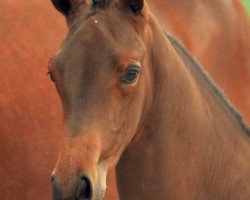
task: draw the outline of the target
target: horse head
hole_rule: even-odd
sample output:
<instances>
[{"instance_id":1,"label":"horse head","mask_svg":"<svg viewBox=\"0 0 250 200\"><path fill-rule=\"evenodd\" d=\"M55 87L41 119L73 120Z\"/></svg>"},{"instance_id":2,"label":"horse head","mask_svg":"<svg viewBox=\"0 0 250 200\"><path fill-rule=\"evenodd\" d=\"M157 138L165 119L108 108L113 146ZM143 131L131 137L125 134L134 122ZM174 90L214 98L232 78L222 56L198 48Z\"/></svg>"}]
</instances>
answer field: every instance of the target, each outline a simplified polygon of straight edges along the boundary
<instances>
[{"instance_id":1,"label":"horse head","mask_svg":"<svg viewBox=\"0 0 250 200\"><path fill-rule=\"evenodd\" d=\"M151 90L150 80L152 72L147 67L147 58L144 40L148 12L147 7L142 0L68 0L51 0L54 5L66 18L68 29L68 33L59 50L51 59L49 66L49 74L56 87L61 100L64 113L64 131L61 142L61 150L60 155L52 175L53 198L56 200L61 199L102 199L106 189L106 177L116 165L122 153L137 136L141 132L143 121L147 113Z\"/></svg>"}]
</instances>

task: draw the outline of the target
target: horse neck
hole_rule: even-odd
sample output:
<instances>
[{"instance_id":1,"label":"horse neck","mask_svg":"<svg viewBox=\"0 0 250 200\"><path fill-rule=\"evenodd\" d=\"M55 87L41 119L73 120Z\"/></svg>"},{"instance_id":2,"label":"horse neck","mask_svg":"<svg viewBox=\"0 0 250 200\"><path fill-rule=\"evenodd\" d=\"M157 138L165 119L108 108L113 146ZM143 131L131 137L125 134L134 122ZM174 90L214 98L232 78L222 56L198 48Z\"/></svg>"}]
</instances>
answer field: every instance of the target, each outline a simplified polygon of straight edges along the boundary
<instances>
[{"instance_id":1,"label":"horse neck","mask_svg":"<svg viewBox=\"0 0 250 200\"><path fill-rule=\"evenodd\" d=\"M150 114L144 125L144 130L135 144L124 152L117 166L117 174L118 186L121 200L128 199L228 199L239 199L245 195L249 195L250 187L250 170L249 166L250 160L249 139L227 107L222 102L202 78L196 70L186 66L170 42L166 38L157 24L152 17L148 25L145 37L151 39L146 40L149 58L148 62L152 67L153 79L153 101Z\"/></svg>"}]
</instances>

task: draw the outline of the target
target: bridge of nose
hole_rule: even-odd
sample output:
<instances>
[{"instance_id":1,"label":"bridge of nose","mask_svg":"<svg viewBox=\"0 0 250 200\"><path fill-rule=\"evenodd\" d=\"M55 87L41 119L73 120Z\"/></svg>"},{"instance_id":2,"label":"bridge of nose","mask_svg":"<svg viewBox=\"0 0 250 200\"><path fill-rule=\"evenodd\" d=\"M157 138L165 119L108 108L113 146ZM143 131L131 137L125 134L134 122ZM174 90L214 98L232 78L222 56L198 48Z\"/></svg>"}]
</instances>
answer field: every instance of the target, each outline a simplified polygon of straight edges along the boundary
<instances>
[{"instance_id":1,"label":"bridge of nose","mask_svg":"<svg viewBox=\"0 0 250 200\"><path fill-rule=\"evenodd\" d=\"M68 134L64 134L61 143L61 150L59 158L51 177L52 182L53 200L68 199L72 200L77 199L84 199L88 200L92 195L92 186L95 181L98 177L97 167L98 165L100 154L100 144L99 131L95 128L89 128L83 132L82 132L75 136Z\"/></svg>"}]
</instances>

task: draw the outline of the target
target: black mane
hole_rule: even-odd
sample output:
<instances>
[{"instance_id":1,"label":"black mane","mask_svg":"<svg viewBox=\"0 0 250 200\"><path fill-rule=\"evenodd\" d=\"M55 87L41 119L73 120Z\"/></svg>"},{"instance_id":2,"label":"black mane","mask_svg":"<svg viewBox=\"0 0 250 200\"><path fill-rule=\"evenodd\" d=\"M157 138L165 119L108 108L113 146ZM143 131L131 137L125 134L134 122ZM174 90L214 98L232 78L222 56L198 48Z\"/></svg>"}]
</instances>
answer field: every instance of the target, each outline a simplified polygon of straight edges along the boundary
<instances>
[{"instance_id":1,"label":"black mane","mask_svg":"<svg viewBox=\"0 0 250 200\"><path fill-rule=\"evenodd\" d=\"M249 137L250 135L250 128L244 121L241 114L229 101L218 87L212 80L207 73L204 70L203 71L201 66L189 52L180 41L179 41L171 35L170 34L165 32L165 34L172 44L178 53L185 57L197 71L208 84L214 92L222 101L227 108L228 108L232 115L240 125L244 132L245 131L246 132Z\"/></svg>"}]
</instances>

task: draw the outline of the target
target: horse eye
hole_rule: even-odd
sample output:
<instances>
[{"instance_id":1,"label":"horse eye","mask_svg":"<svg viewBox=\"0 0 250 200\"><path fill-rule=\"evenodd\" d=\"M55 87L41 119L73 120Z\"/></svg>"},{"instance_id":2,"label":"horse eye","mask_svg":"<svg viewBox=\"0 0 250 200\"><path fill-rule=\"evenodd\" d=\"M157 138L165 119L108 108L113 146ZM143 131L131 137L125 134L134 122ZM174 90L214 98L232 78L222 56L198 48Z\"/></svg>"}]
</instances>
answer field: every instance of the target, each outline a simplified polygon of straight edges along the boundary
<instances>
[{"instance_id":1,"label":"horse eye","mask_svg":"<svg viewBox=\"0 0 250 200\"><path fill-rule=\"evenodd\" d=\"M131 66L129 66L128 69L125 70L122 74L122 83L129 84L134 83L137 79L139 73L140 67L141 66L133 65Z\"/></svg>"},{"instance_id":2,"label":"horse eye","mask_svg":"<svg viewBox=\"0 0 250 200\"><path fill-rule=\"evenodd\" d=\"M48 75L50 76L51 81L55 83L55 78L52 72L50 71L48 71L47 74Z\"/></svg>"}]
</instances>

